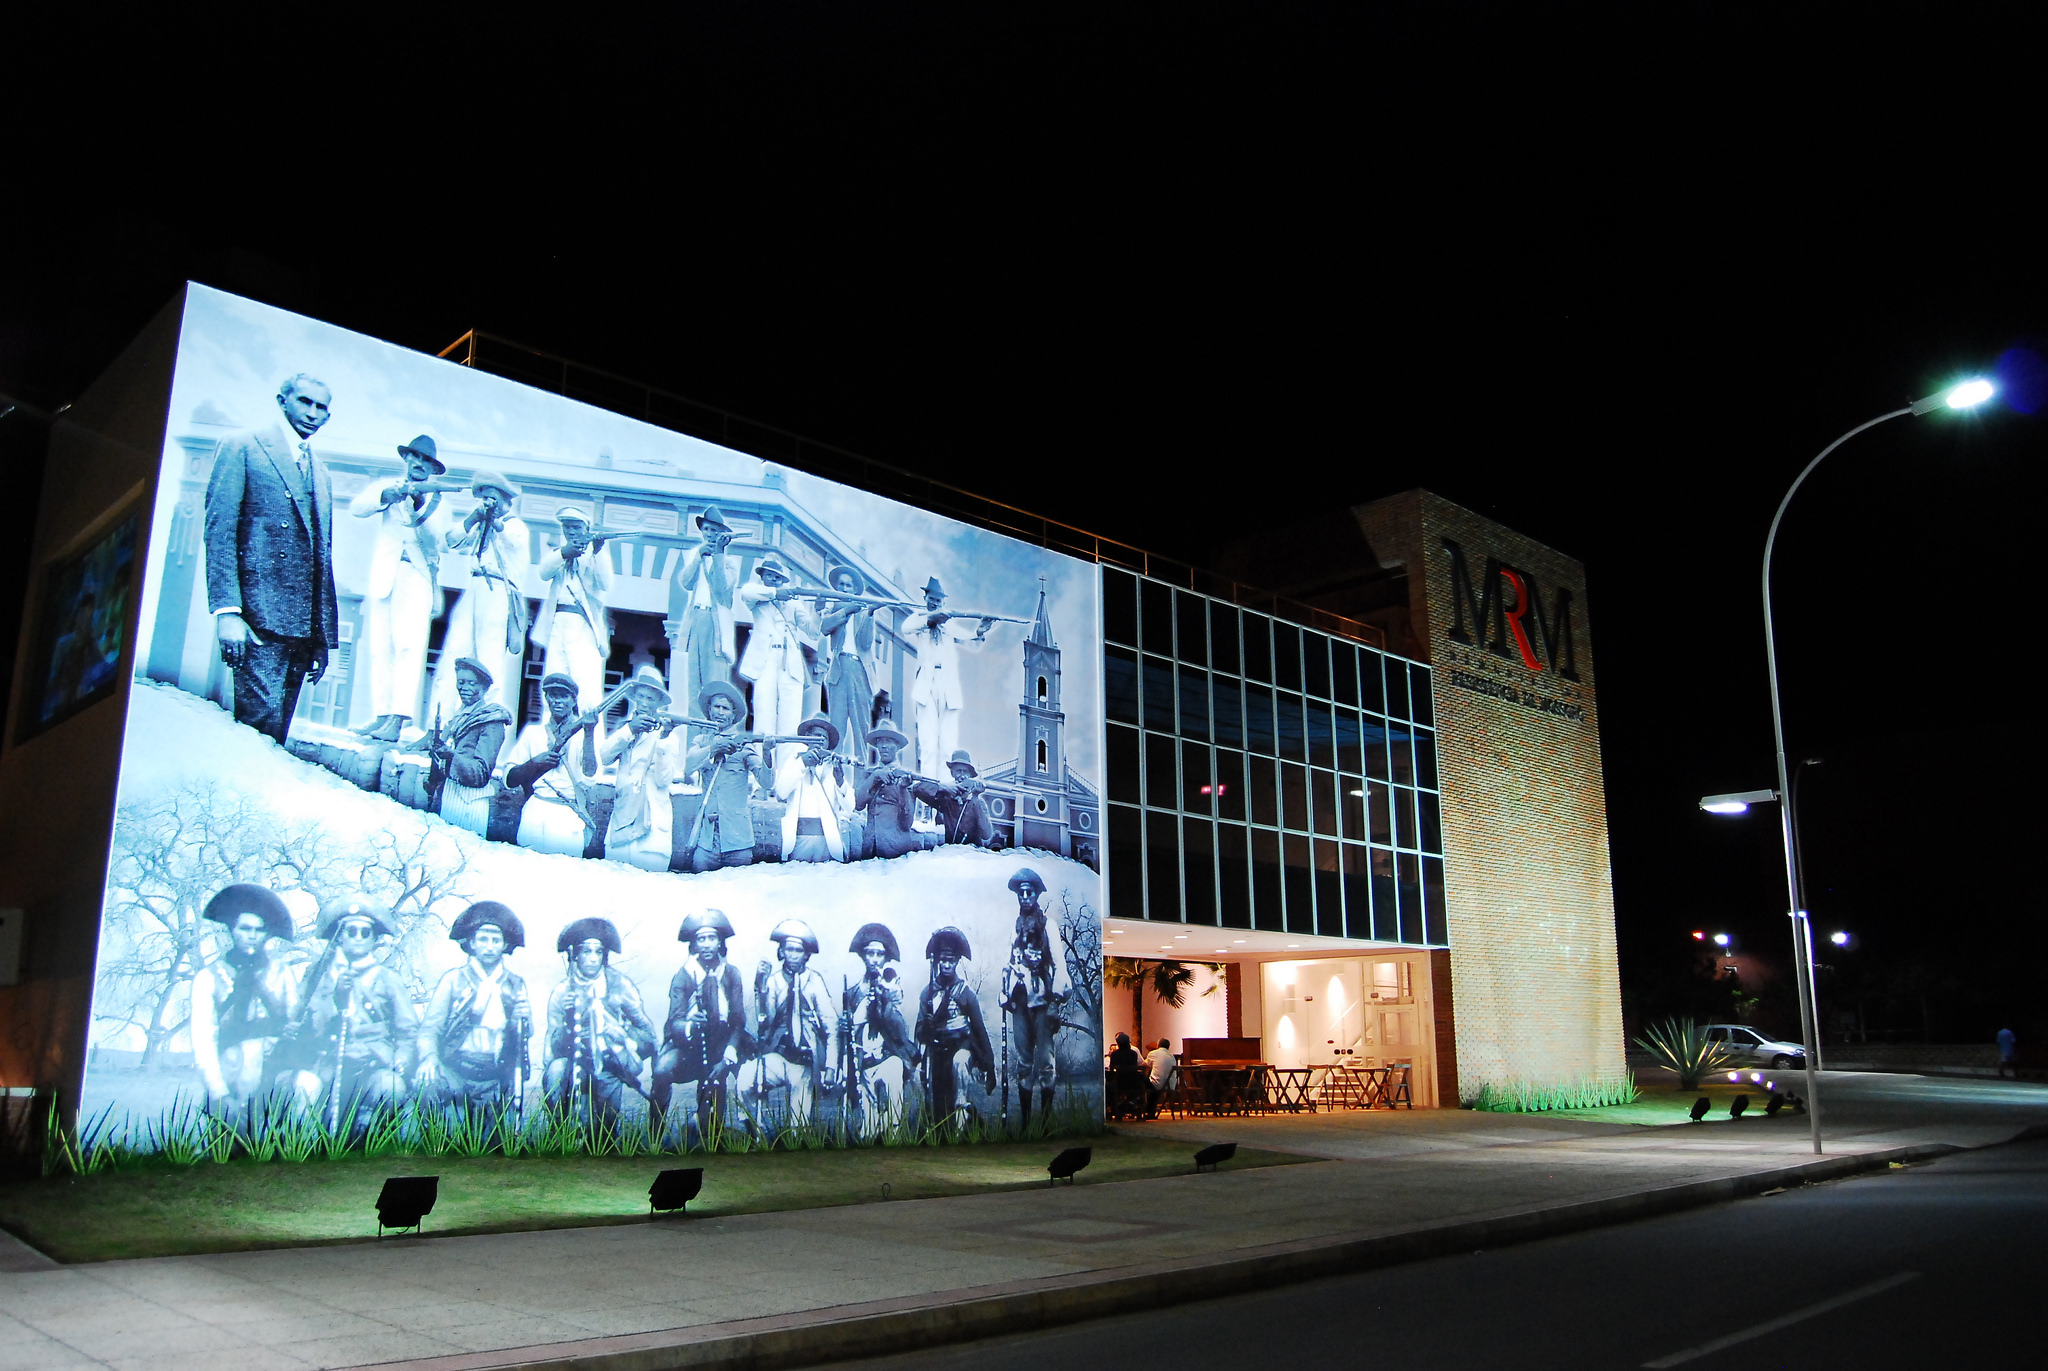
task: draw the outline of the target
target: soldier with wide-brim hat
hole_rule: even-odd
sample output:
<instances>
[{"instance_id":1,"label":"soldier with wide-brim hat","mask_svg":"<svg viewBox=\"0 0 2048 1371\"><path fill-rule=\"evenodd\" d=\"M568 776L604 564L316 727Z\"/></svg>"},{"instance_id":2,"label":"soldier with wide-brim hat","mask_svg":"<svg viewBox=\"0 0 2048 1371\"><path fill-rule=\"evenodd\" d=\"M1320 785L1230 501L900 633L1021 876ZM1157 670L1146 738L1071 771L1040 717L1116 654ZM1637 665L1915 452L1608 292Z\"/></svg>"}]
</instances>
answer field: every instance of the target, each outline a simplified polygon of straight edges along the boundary
<instances>
[{"instance_id":1,"label":"soldier with wide-brim hat","mask_svg":"<svg viewBox=\"0 0 2048 1371\"><path fill-rule=\"evenodd\" d=\"M806 718L796 730L799 735L820 732L824 734L826 751L836 749L841 737L840 730L832 720L823 712L817 712Z\"/></svg>"},{"instance_id":2,"label":"soldier with wide-brim hat","mask_svg":"<svg viewBox=\"0 0 2048 1371\"><path fill-rule=\"evenodd\" d=\"M233 929L239 916L246 913L258 915L263 921L266 937L290 940L294 934L293 920L287 907L279 896L265 887L249 883L237 883L225 887L210 899L204 909L202 917Z\"/></svg>"},{"instance_id":3,"label":"soldier with wide-brim hat","mask_svg":"<svg viewBox=\"0 0 2048 1371\"><path fill-rule=\"evenodd\" d=\"M495 471L480 468L472 476L470 488L472 494L480 495L487 489L497 491L508 504L518 499L521 493L519 489L511 484L503 475Z\"/></svg>"},{"instance_id":4,"label":"soldier with wide-brim hat","mask_svg":"<svg viewBox=\"0 0 2048 1371\"><path fill-rule=\"evenodd\" d=\"M599 753L600 759L614 768L614 801L605 838L605 859L657 872L666 871L672 865L674 809L669 788L677 768L676 752L667 739L679 721L663 712L672 698L657 669L643 662L626 686L633 710L623 724L608 735Z\"/></svg>"},{"instance_id":5,"label":"soldier with wide-brim hat","mask_svg":"<svg viewBox=\"0 0 2048 1371\"><path fill-rule=\"evenodd\" d=\"M1026 867L1018 870L1007 882L1007 888L1014 892L1027 889L1043 895L1047 888L1044 881L1033 869Z\"/></svg>"},{"instance_id":6,"label":"soldier with wide-brim hat","mask_svg":"<svg viewBox=\"0 0 2048 1371\"><path fill-rule=\"evenodd\" d=\"M409 443L398 447L397 451L401 458L416 458L430 466L436 475L445 474L447 466L438 458L436 444L430 435L421 434Z\"/></svg>"},{"instance_id":7,"label":"soldier with wide-brim hat","mask_svg":"<svg viewBox=\"0 0 2048 1371\"><path fill-rule=\"evenodd\" d=\"M755 573L765 581L771 575L777 577L783 582L788 582L791 578L791 573L787 565L774 553L770 552L765 555L756 563Z\"/></svg>"},{"instance_id":8,"label":"soldier with wide-brim hat","mask_svg":"<svg viewBox=\"0 0 2048 1371\"><path fill-rule=\"evenodd\" d=\"M483 899L472 904L456 919L449 933L449 940L465 944L479 928L489 925L497 927L505 939L505 951L510 952L525 945L523 924L513 910L501 902Z\"/></svg>"},{"instance_id":9,"label":"soldier with wide-brim hat","mask_svg":"<svg viewBox=\"0 0 2048 1371\"><path fill-rule=\"evenodd\" d=\"M333 939L341 923L352 918L368 919L379 936L398 937L398 930L388 910L384 906L359 896L341 896L330 900L320 909L316 922L316 935L324 939Z\"/></svg>"},{"instance_id":10,"label":"soldier with wide-brim hat","mask_svg":"<svg viewBox=\"0 0 2048 1371\"><path fill-rule=\"evenodd\" d=\"M658 670L651 664L643 663L636 670L628 684L630 692L642 698L652 695L658 699L658 708L670 704L671 695Z\"/></svg>"},{"instance_id":11,"label":"soldier with wide-brim hat","mask_svg":"<svg viewBox=\"0 0 2048 1371\"><path fill-rule=\"evenodd\" d=\"M949 769L957 767L965 769L968 776L973 777L978 776L978 770L975 766L968 751L964 749L955 749L951 755L948 762Z\"/></svg>"},{"instance_id":12,"label":"soldier with wide-brim hat","mask_svg":"<svg viewBox=\"0 0 2048 1371\"><path fill-rule=\"evenodd\" d=\"M567 925L558 936L557 953L568 954L587 940L597 940L612 954L622 954L622 942L616 926L608 919L596 916L586 916Z\"/></svg>"},{"instance_id":13,"label":"soldier with wide-brim hat","mask_svg":"<svg viewBox=\"0 0 2048 1371\"><path fill-rule=\"evenodd\" d=\"M967 1073L979 1074L986 1088L993 1089L994 1054L976 995L959 975L958 963L973 956L966 936L958 927L944 926L932 933L925 952L931 966L931 977L920 997L914 1038L925 1053L934 1119L955 1120L970 1108L965 1091Z\"/></svg>"},{"instance_id":14,"label":"soldier with wide-brim hat","mask_svg":"<svg viewBox=\"0 0 2048 1371\"><path fill-rule=\"evenodd\" d=\"M868 739L871 744L886 741L900 749L908 746L909 738L895 727L892 720L885 716L877 725L869 730Z\"/></svg>"},{"instance_id":15,"label":"soldier with wide-brim hat","mask_svg":"<svg viewBox=\"0 0 2048 1371\"><path fill-rule=\"evenodd\" d=\"M290 1083L306 1106L320 1112L331 1128L346 1125L351 1134L361 1134L372 1114L402 1094L411 1075L417 1046L418 1015L409 987L377 955L377 940L399 934L388 908L357 894L330 900L320 911L315 931L332 941L333 952L316 962L302 996L304 1018L296 1039L301 1049L311 1048L313 1061L279 1076L279 1084Z\"/></svg>"},{"instance_id":16,"label":"soldier with wide-brim hat","mask_svg":"<svg viewBox=\"0 0 2048 1371\"><path fill-rule=\"evenodd\" d=\"M849 945L849 952L856 954L863 952L871 943L881 943L888 961L901 961L900 949L894 934L886 925L876 922L872 922L863 925L858 929Z\"/></svg>"},{"instance_id":17,"label":"soldier with wide-brim hat","mask_svg":"<svg viewBox=\"0 0 2048 1371\"><path fill-rule=\"evenodd\" d=\"M694 516L694 521L699 532L703 532L708 528L715 528L726 533L732 532L731 524L721 510L715 505L707 505L705 509Z\"/></svg>"},{"instance_id":18,"label":"soldier with wide-brim hat","mask_svg":"<svg viewBox=\"0 0 2048 1371\"><path fill-rule=\"evenodd\" d=\"M934 575L928 578L927 584L923 589L923 594L930 600L942 600L946 597L946 593L939 579Z\"/></svg>"},{"instance_id":19,"label":"soldier with wide-brim hat","mask_svg":"<svg viewBox=\"0 0 2048 1371\"><path fill-rule=\"evenodd\" d=\"M727 681L718 680L706 684L698 693L696 701L700 717L709 717L711 700L723 698L732 705L734 721L744 720L747 709L746 698L739 689Z\"/></svg>"}]
</instances>

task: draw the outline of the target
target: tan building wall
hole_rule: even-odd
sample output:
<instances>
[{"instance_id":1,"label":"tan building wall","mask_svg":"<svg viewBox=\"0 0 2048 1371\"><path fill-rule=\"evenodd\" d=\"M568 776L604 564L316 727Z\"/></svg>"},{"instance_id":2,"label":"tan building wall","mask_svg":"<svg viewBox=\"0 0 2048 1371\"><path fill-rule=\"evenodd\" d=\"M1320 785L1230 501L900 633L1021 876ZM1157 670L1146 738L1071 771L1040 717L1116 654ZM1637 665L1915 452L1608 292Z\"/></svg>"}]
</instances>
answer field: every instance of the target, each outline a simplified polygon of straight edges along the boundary
<instances>
[{"instance_id":1,"label":"tan building wall","mask_svg":"<svg viewBox=\"0 0 2048 1371\"><path fill-rule=\"evenodd\" d=\"M1413 491L1355 508L1358 530L1380 567L1405 569L1412 644L1433 667L1448 890L1449 971L1454 993L1457 1090L1469 1099L1486 1083L1559 1084L1620 1077L1624 1064L1613 903L1588 598L1581 563L1427 491ZM1513 578L1533 587L1532 604L1522 613ZM1463 550L1464 578L1460 581L1449 540ZM1559 623L1560 594L1568 597L1569 631ZM1518 622L1529 644L1526 656L1513 630Z\"/></svg>"}]
</instances>

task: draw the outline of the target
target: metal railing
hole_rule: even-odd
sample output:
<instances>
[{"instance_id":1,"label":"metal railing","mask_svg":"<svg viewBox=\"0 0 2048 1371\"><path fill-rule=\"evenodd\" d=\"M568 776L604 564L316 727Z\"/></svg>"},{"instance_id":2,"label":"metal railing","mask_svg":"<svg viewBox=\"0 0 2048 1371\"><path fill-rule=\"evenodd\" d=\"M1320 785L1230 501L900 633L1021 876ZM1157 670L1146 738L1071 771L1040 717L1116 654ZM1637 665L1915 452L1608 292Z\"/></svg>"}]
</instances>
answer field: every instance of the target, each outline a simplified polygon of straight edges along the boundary
<instances>
[{"instance_id":1,"label":"metal railing","mask_svg":"<svg viewBox=\"0 0 2048 1371\"><path fill-rule=\"evenodd\" d=\"M1283 597L940 481L473 328L438 353L442 358L698 438L1100 564L1116 567L1383 650L1386 636L1377 626Z\"/></svg>"}]
</instances>

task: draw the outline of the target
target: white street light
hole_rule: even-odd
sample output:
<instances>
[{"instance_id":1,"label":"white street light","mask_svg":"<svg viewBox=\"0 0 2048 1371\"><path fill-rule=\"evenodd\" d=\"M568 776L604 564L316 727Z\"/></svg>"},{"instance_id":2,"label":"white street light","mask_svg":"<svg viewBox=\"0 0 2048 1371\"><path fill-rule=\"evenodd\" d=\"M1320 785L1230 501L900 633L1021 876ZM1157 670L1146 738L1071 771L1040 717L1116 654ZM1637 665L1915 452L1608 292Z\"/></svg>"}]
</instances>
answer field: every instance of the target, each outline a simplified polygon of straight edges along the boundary
<instances>
[{"instance_id":1,"label":"white street light","mask_svg":"<svg viewBox=\"0 0 2048 1371\"><path fill-rule=\"evenodd\" d=\"M1764 789L1735 793L1721 794L1702 797L1699 802L1699 808L1706 812L1729 815L1746 813L1751 805L1773 802L1779 798L1776 790Z\"/></svg>"}]
</instances>

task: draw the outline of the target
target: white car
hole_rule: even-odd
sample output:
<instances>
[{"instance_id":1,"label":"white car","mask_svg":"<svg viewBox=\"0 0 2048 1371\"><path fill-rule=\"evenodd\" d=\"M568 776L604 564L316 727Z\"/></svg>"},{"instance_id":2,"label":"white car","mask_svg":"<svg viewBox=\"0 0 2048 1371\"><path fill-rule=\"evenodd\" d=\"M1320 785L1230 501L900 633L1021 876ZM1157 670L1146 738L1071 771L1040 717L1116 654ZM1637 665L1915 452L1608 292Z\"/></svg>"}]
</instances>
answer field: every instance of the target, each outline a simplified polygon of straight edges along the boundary
<instances>
[{"instance_id":1,"label":"white car","mask_svg":"<svg viewBox=\"0 0 2048 1371\"><path fill-rule=\"evenodd\" d=\"M1724 1043L1730 1055L1731 1062L1747 1065L1767 1065L1776 1070L1803 1064L1806 1051L1801 1044L1772 1040L1749 1026L1719 1024L1706 1026L1707 1041Z\"/></svg>"}]
</instances>

